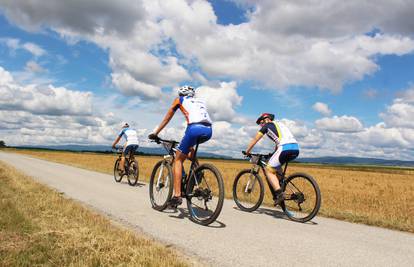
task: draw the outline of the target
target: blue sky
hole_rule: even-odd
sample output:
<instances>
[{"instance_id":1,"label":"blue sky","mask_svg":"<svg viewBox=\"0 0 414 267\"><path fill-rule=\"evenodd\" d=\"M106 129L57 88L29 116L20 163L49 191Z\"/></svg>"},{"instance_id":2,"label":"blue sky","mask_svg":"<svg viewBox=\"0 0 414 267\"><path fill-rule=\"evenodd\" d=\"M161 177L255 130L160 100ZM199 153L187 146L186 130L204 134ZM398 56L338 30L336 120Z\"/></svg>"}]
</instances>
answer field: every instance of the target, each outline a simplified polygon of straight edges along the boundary
<instances>
[{"instance_id":1,"label":"blue sky","mask_svg":"<svg viewBox=\"0 0 414 267\"><path fill-rule=\"evenodd\" d=\"M37 145L49 143L110 144L122 121L133 122L146 146L145 138L161 120L175 94L175 88L188 83L196 86L200 96L206 98L215 123L215 140L204 149L236 156L247 144L257 129L253 122L261 112L272 112L289 126L302 146L304 156L335 155L366 156L387 158L414 159L414 125L410 121L414 112L413 94L414 60L414 30L407 21L412 19L405 12L414 9L412 3L406 6L380 5L367 0L364 7L352 4L343 6L330 1L334 8L313 2L293 3L281 1L187 1L175 0L168 3L161 1L138 1L135 6L128 7L128 1L95 3L77 12L77 4L64 2L50 6L36 0L26 5L24 1L6 1L0 5L0 89L4 96L0 103L0 136L10 145ZM178 114L164 134L179 140L185 127ZM374 13L371 20L357 14L365 8L381 15L383 10L394 10L381 20ZM353 16L352 22L336 20L338 14ZM265 141L257 148L265 151L271 145Z\"/></svg>"}]
</instances>

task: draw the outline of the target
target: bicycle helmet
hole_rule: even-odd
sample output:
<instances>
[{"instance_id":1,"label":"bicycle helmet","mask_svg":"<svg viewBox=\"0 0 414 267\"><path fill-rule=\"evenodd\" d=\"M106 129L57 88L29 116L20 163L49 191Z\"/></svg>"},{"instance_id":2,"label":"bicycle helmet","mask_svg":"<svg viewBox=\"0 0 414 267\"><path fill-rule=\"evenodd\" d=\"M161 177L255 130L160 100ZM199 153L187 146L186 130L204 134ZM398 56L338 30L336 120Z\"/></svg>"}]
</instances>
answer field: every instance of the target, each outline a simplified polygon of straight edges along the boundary
<instances>
[{"instance_id":1,"label":"bicycle helmet","mask_svg":"<svg viewBox=\"0 0 414 267\"><path fill-rule=\"evenodd\" d=\"M122 128L128 128L129 126L130 125L126 122L122 122L122 124L121 122Z\"/></svg>"},{"instance_id":2,"label":"bicycle helmet","mask_svg":"<svg viewBox=\"0 0 414 267\"><path fill-rule=\"evenodd\" d=\"M262 113L258 119L256 120L256 124L258 124L259 125L261 120L266 119L264 118L268 118L273 121L275 116L274 114L268 113Z\"/></svg>"},{"instance_id":3,"label":"bicycle helmet","mask_svg":"<svg viewBox=\"0 0 414 267\"><path fill-rule=\"evenodd\" d=\"M183 86L178 89L179 96L192 96L190 97L194 96L195 92L194 87L188 86Z\"/></svg>"}]
</instances>

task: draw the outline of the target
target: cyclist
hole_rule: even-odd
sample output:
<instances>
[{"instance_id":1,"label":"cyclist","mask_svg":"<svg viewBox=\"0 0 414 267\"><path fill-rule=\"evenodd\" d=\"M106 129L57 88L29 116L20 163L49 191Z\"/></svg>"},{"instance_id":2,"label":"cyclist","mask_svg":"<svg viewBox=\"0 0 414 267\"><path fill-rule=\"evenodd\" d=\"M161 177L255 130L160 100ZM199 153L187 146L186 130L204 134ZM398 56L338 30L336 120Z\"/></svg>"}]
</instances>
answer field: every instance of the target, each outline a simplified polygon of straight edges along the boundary
<instances>
[{"instance_id":1,"label":"cyclist","mask_svg":"<svg viewBox=\"0 0 414 267\"><path fill-rule=\"evenodd\" d=\"M185 133L177 149L173 165L174 187L174 195L169 204L172 206L177 206L182 203L181 194L181 183L183 167L183 163L186 158L192 159L194 152L193 146L198 143L196 142L203 143L209 140L212 135L212 122L209 115L204 101L195 97L195 91L193 87L189 86L181 86L178 91L179 97L174 100L172 106L170 107L161 123L155 131L147 137L150 139L156 139L158 135L169 122L179 108L186 118L187 126Z\"/></svg>"},{"instance_id":2,"label":"cyclist","mask_svg":"<svg viewBox=\"0 0 414 267\"><path fill-rule=\"evenodd\" d=\"M262 113L256 122L261 128L251 142L246 150L246 154L249 155L254 146L263 136L265 134L276 144L275 151L269 160L265 170L267 176L270 182L275 205L279 205L284 199L284 194L280 186L278 179L281 179L282 170L281 165L294 159L299 155L299 147L297 142L290 130L283 123L274 120L274 114L266 113Z\"/></svg>"},{"instance_id":3,"label":"cyclist","mask_svg":"<svg viewBox=\"0 0 414 267\"><path fill-rule=\"evenodd\" d=\"M134 155L135 151L138 149L138 142L137 133L134 129L130 128L129 124L125 122L125 123L122 124L122 129L115 140L112 145L112 148L115 149L116 144L119 142L122 137L124 137L125 141L124 147L122 153L119 168L122 174L125 172L124 168L125 160L125 156L129 154Z\"/></svg>"}]
</instances>

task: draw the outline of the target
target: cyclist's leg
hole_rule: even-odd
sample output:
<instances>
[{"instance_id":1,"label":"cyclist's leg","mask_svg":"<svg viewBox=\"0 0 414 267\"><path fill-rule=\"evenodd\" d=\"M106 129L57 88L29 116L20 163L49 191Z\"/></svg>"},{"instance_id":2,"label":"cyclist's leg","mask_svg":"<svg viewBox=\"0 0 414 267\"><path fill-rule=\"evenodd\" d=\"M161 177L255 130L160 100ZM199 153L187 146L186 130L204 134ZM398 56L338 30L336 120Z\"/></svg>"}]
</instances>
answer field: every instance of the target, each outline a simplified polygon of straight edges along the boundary
<instances>
[{"instance_id":1,"label":"cyclist's leg","mask_svg":"<svg viewBox=\"0 0 414 267\"><path fill-rule=\"evenodd\" d=\"M125 146L127 147L124 147L121 157L120 166L119 164L119 169L123 172L125 171L125 167L124 169L125 163L125 156L128 155L129 146Z\"/></svg>"},{"instance_id":2,"label":"cyclist's leg","mask_svg":"<svg viewBox=\"0 0 414 267\"><path fill-rule=\"evenodd\" d=\"M279 174L280 172L281 163L279 161L279 157L282 151L282 147L279 147L269 160L267 165L265 169L266 174L272 187L275 191L279 191L280 189L279 179L281 178Z\"/></svg>"},{"instance_id":3,"label":"cyclist's leg","mask_svg":"<svg viewBox=\"0 0 414 267\"><path fill-rule=\"evenodd\" d=\"M129 158L130 160L134 160L134 156L137 149L138 149L138 145L130 145L133 147L130 149Z\"/></svg>"},{"instance_id":4,"label":"cyclist's leg","mask_svg":"<svg viewBox=\"0 0 414 267\"><path fill-rule=\"evenodd\" d=\"M189 125L186 130L184 136L181 141L179 145L175 154L173 169L174 183L174 197L181 197L181 184L183 168L183 164L185 160L188 156L191 148L192 148L193 138L192 130L190 125Z\"/></svg>"},{"instance_id":5,"label":"cyclist's leg","mask_svg":"<svg viewBox=\"0 0 414 267\"><path fill-rule=\"evenodd\" d=\"M181 197L181 188L182 172L183 164L185 160L187 157L187 155L178 150L176 151L173 168L174 184L174 197Z\"/></svg>"},{"instance_id":6,"label":"cyclist's leg","mask_svg":"<svg viewBox=\"0 0 414 267\"><path fill-rule=\"evenodd\" d=\"M211 127L207 127L203 125L193 124L187 127L185 134L182 140L177 148L176 156L174 162L174 182L175 192L174 196L181 196L181 183L182 175L183 163L186 158L191 158L195 156L193 147L199 142L199 137L203 136L204 137L201 143L206 141L210 138L212 134Z\"/></svg>"}]
</instances>

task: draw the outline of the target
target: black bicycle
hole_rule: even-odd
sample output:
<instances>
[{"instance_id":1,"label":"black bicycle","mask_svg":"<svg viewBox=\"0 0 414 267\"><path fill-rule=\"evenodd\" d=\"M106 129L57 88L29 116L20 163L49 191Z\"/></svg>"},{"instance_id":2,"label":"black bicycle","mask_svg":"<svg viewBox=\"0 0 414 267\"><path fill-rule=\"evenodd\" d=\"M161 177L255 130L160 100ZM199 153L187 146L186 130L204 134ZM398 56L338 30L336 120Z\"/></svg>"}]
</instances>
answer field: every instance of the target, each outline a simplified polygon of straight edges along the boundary
<instances>
[{"instance_id":1,"label":"black bicycle","mask_svg":"<svg viewBox=\"0 0 414 267\"><path fill-rule=\"evenodd\" d=\"M138 163L134 156L134 152L132 150L127 154L129 155L125 155L124 172L122 172L119 168L120 163L123 150L123 148L121 147L117 147L116 151L118 155L118 159L115 161L114 168L114 178L116 182L121 182L124 176L126 176L128 181L128 185L134 186L137 184L139 176L139 170Z\"/></svg>"},{"instance_id":2,"label":"black bicycle","mask_svg":"<svg viewBox=\"0 0 414 267\"><path fill-rule=\"evenodd\" d=\"M224 186L222 176L218 169L213 165L206 163L199 165L196 156L199 143L196 144L194 156L191 160L191 164L187 174L183 173L181 188L182 197L186 199L190 217L193 221L202 225L208 225L215 221L221 212L224 200ZM162 211L167 208L173 193L173 177L172 166L175 155L175 148L179 143L175 141L158 138L153 141L164 146L168 154L154 166L150 179L149 190L150 199L152 206L155 210Z\"/></svg>"},{"instance_id":3,"label":"black bicycle","mask_svg":"<svg viewBox=\"0 0 414 267\"><path fill-rule=\"evenodd\" d=\"M314 218L320 209L321 201L321 195L319 187L313 177L305 173L295 173L287 177L285 176L288 164L286 163L279 182L282 189L285 193L285 198L281 205L283 211L291 220L301 222L306 222ZM251 212L255 210L262 204L264 197L264 186L263 181L259 174L260 169L262 169L269 187L274 196L274 190L271 185L264 169L267 165L267 161L272 154L250 154L248 157L253 165L251 169L246 169L239 172L234 181L233 188L233 197L236 204L243 211ZM245 150L242 154L246 155Z\"/></svg>"}]
</instances>

